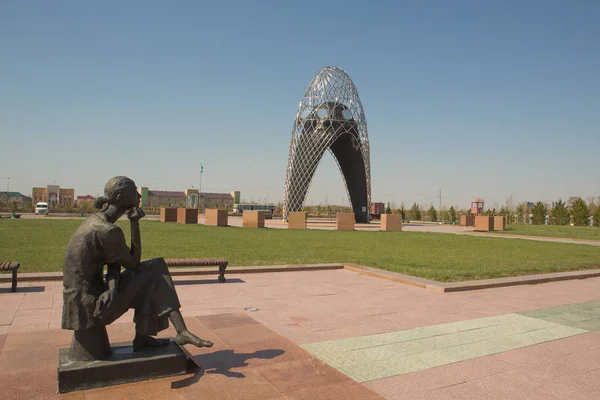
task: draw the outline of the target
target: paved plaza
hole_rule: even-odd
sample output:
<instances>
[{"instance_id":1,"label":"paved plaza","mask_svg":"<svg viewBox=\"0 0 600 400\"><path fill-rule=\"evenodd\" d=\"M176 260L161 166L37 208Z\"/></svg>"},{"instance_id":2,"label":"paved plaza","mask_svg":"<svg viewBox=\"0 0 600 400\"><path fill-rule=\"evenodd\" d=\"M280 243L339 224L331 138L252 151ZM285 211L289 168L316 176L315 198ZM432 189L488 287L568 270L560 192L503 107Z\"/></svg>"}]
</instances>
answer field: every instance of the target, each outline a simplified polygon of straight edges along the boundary
<instances>
[{"instance_id":1,"label":"paved plaza","mask_svg":"<svg viewBox=\"0 0 600 400\"><path fill-rule=\"evenodd\" d=\"M447 399L595 399L600 396L600 279L595 278L452 293L440 293L345 270L230 275L224 285L207 276L175 277L184 315L191 329L216 343L211 349L189 349L204 370L181 376L68 394L59 397L85 399L111 395L121 398L199 398L201 393L210 399L330 398ZM71 333L60 329L62 305L62 282L24 282L16 293L9 293L9 283L0 283L0 370L3 376L3 398L56 398L57 349L69 346ZM131 340L133 334L132 313L130 312L108 328L112 343Z\"/></svg>"}]
</instances>

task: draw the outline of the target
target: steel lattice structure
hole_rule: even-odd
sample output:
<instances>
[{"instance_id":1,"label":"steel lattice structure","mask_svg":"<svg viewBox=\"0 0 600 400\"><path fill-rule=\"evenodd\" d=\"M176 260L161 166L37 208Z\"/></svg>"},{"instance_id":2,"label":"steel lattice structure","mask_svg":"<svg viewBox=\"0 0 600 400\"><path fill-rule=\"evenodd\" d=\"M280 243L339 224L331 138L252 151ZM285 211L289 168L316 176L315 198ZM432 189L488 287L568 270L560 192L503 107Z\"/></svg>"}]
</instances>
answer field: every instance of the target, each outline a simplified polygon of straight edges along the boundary
<instances>
[{"instance_id":1,"label":"steel lattice structure","mask_svg":"<svg viewBox=\"0 0 600 400\"><path fill-rule=\"evenodd\" d=\"M326 150L330 151L339 167L345 182L348 196L355 215L356 222L368 222L368 209L370 201L371 184L370 167L370 152L366 118L356 88L347 73L338 67L325 67L313 78L300 102L294 123L290 145L289 157L284 190L284 218L287 219L288 212L301 211L314 174Z\"/></svg>"}]
</instances>

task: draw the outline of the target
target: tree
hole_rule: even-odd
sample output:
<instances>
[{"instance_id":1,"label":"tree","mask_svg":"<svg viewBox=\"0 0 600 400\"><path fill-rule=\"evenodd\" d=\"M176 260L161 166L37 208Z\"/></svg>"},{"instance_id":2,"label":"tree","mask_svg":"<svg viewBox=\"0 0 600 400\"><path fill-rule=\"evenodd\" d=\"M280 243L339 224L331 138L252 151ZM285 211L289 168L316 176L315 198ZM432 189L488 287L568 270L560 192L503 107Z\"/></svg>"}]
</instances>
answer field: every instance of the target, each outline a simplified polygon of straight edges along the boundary
<instances>
[{"instance_id":1,"label":"tree","mask_svg":"<svg viewBox=\"0 0 600 400\"><path fill-rule=\"evenodd\" d=\"M483 215L488 216L495 216L496 214L496 210L494 207L493 209L489 209L486 211L485 211Z\"/></svg>"},{"instance_id":2,"label":"tree","mask_svg":"<svg viewBox=\"0 0 600 400\"><path fill-rule=\"evenodd\" d=\"M599 227L600 227L600 206L596 208L596 212L595 210L593 221L594 219L594 226Z\"/></svg>"},{"instance_id":3,"label":"tree","mask_svg":"<svg viewBox=\"0 0 600 400\"><path fill-rule=\"evenodd\" d=\"M595 212L598 206L596 199L594 196L590 196L587 198L588 202L588 207L590 214L590 215L594 215Z\"/></svg>"},{"instance_id":4,"label":"tree","mask_svg":"<svg viewBox=\"0 0 600 400\"><path fill-rule=\"evenodd\" d=\"M437 221L438 217L438 214L434 206L433 205L429 208L428 213L428 215L431 221Z\"/></svg>"},{"instance_id":5,"label":"tree","mask_svg":"<svg viewBox=\"0 0 600 400\"><path fill-rule=\"evenodd\" d=\"M575 196L571 196L567 201L567 205L570 207L572 207L576 200L581 198Z\"/></svg>"},{"instance_id":6,"label":"tree","mask_svg":"<svg viewBox=\"0 0 600 400\"><path fill-rule=\"evenodd\" d=\"M540 201L538 201L534 206L532 210L533 217L532 218L532 224L535 225L542 225L545 223L546 213L546 208L544 204Z\"/></svg>"},{"instance_id":7,"label":"tree","mask_svg":"<svg viewBox=\"0 0 600 400\"><path fill-rule=\"evenodd\" d=\"M559 199L559 201L555 203L551 210L550 215L550 224L555 225L568 225L570 217L569 212L566 206L566 203Z\"/></svg>"},{"instance_id":8,"label":"tree","mask_svg":"<svg viewBox=\"0 0 600 400\"><path fill-rule=\"evenodd\" d=\"M275 208L274 212L278 214L282 214L283 212L283 203L280 201L278 201L275 207Z\"/></svg>"},{"instance_id":9,"label":"tree","mask_svg":"<svg viewBox=\"0 0 600 400\"><path fill-rule=\"evenodd\" d=\"M517 219L517 223L522 223L526 224L528 223L529 215L529 211L527 207L527 203L523 202L516 206L515 211L515 212Z\"/></svg>"},{"instance_id":10,"label":"tree","mask_svg":"<svg viewBox=\"0 0 600 400\"><path fill-rule=\"evenodd\" d=\"M512 217L510 212L505 206L501 206L500 210L498 211L498 215L505 216L507 219L507 223L512 223Z\"/></svg>"},{"instance_id":11,"label":"tree","mask_svg":"<svg viewBox=\"0 0 600 400\"><path fill-rule=\"evenodd\" d=\"M456 222L457 218L457 213L454 207L452 206L451 206L448 211L450 217L451 223L452 223Z\"/></svg>"},{"instance_id":12,"label":"tree","mask_svg":"<svg viewBox=\"0 0 600 400\"><path fill-rule=\"evenodd\" d=\"M571 208L571 213L573 220L574 226L587 226L589 217L590 216L588 207L585 201L578 197L573 200Z\"/></svg>"},{"instance_id":13,"label":"tree","mask_svg":"<svg viewBox=\"0 0 600 400\"><path fill-rule=\"evenodd\" d=\"M515 209L513 203L512 195L510 195L510 196L506 198L504 209L505 209L505 213L504 214L500 213L503 215L507 216L507 222L510 224L514 223L515 217L514 213Z\"/></svg>"},{"instance_id":14,"label":"tree","mask_svg":"<svg viewBox=\"0 0 600 400\"><path fill-rule=\"evenodd\" d=\"M399 214L400 212L403 221L406 220L406 211L403 203L400 209L399 210Z\"/></svg>"},{"instance_id":15,"label":"tree","mask_svg":"<svg viewBox=\"0 0 600 400\"><path fill-rule=\"evenodd\" d=\"M388 201L387 206L385 212L387 214L392 214L392 210L391 209L390 204Z\"/></svg>"},{"instance_id":16,"label":"tree","mask_svg":"<svg viewBox=\"0 0 600 400\"><path fill-rule=\"evenodd\" d=\"M420 221L421 219L421 212L417 203L414 203L412 207L411 208L410 214L411 220L415 220Z\"/></svg>"},{"instance_id":17,"label":"tree","mask_svg":"<svg viewBox=\"0 0 600 400\"><path fill-rule=\"evenodd\" d=\"M505 208L508 214L512 214L514 210L512 195L510 195L510 196L506 198L505 205L504 209Z\"/></svg>"}]
</instances>

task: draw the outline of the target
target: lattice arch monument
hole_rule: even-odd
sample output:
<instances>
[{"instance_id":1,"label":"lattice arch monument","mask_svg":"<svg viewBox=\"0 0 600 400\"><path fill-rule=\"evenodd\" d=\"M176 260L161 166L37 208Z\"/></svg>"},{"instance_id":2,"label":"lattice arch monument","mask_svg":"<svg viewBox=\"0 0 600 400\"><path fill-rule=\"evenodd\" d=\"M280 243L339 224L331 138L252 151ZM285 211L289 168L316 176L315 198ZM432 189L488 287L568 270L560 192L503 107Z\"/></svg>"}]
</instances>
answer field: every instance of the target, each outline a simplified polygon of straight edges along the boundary
<instances>
[{"instance_id":1,"label":"lattice arch monument","mask_svg":"<svg viewBox=\"0 0 600 400\"><path fill-rule=\"evenodd\" d=\"M325 67L313 78L299 104L293 128L284 191L284 217L287 221L288 212L301 211L316 169L326 151L330 151L339 167L346 185L347 193L354 212L356 222L368 222L371 185L370 162L370 152L366 118L356 88L347 73L338 67Z\"/></svg>"}]
</instances>

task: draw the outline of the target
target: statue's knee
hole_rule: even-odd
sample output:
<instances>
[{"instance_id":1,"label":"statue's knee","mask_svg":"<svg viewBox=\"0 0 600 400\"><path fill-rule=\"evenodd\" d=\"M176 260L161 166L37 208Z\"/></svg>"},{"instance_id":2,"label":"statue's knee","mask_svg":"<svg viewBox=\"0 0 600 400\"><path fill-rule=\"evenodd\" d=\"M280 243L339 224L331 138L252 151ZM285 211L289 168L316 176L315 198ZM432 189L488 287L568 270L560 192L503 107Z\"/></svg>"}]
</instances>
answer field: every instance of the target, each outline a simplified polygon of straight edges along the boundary
<instances>
[{"instance_id":1,"label":"statue's knee","mask_svg":"<svg viewBox=\"0 0 600 400\"><path fill-rule=\"evenodd\" d=\"M166 262L164 258L154 258L149 260L141 262L141 266L149 268L163 267L162 266L166 267Z\"/></svg>"},{"instance_id":2,"label":"statue's knee","mask_svg":"<svg viewBox=\"0 0 600 400\"><path fill-rule=\"evenodd\" d=\"M154 259L154 268L160 271L163 271L168 270L168 267L164 258L158 258Z\"/></svg>"},{"instance_id":3,"label":"statue's knee","mask_svg":"<svg viewBox=\"0 0 600 400\"><path fill-rule=\"evenodd\" d=\"M168 267L164 258L156 258L149 260L142 263L144 268L150 270L151 270L158 274L163 274L167 272L168 272Z\"/></svg>"}]
</instances>

